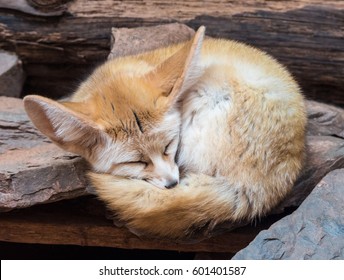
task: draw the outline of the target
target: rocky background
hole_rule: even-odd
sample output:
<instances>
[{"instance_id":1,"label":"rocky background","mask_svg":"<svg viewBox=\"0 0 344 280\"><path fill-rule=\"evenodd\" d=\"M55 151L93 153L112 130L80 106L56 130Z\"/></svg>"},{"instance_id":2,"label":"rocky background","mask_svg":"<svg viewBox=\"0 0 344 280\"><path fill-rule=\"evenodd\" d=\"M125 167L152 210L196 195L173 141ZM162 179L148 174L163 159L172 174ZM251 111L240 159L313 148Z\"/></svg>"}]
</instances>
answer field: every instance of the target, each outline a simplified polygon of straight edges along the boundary
<instances>
[{"instance_id":1,"label":"rocky background","mask_svg":"<svg viewBox=\"0 0 344 280\"><path fill-rule=\"evenodd\" d=\"M126 248L165 249L185 251L235 253L234 259L344 259L344 110L340 108L344 103L342 94L344 43L338 40L340 33L333 26L344 17L339 14L341 8L335 3L331 6L318 3L314 6L308 5L310 1L300 1L305 5L300 8L293 5L293 0L283 4L283 11L278 9L283 1L265 4L258 8L248 1L245 9L238 4L229 14L219 11L221 15L216 22L208 15L196 17L192 14L198 4L192 9L183 11L181 16L192 27L201 23L210 25L208 34L242 39L244 27L250 26L243 40L267 50L285 62L301 83L306 96L340 105L336 107L320 102L308 100L307 159L303 172L296 184L293 192L269 217L255 225L251 225L193 244L172 244L168 242L137 238L124 229L117 229L111 224L100 219L105 216L105 206L95 200L84 175L89 167L82 159L58 148L34 128L25 113L20 97L34 89L38 94L47 95L46 88L51 90L51 97L61 96L56 85L61 83L61 89L67 85L72 72L85 62L87 67L93 62L92 56L112 58L148 50L175 42L188 40L195 31L184 24L166 24L159 26L132 28L115 27L109 30L109 50L99 36L105 32L100 22L90 17L92 1L83 7L77 5L84 1L47 1L55 4L55 8L39 6L45 1L0 1L0 49L0 106L0 212L0 224L0 240L14 242L93 245ZM288 25L275 26L282 19L291 19L301 13L307 13L304 29L294 28L292 20ZM33 205L52 203L61 200L58 211L52 205L50 218ZM312 20L325 17L329 25L316 30L312 24ZM96 30L83 31L82 23L95 21ZM135 14L136 18L141 16L143 25L156 24L149 16ZM38 17L51 18L45 29L35 22ZM99 16L111 12L105 10L107 1L99 1ZM81 213L78 205L63 204L66 200L80 197ZM13 9L36 17L29 22L20 14L12 13ZM51 221L54 217L58 220L69 215L72 222L62 223ZM81 216L89 215L94 218L87 221L73 216L73 211ZM126 15L135 16L128 0ZM56 18L60 19L56 32L51 27ZM300 45L291 46L290 38L298 39ZM126 16L123 25L134 26ZM106 17L106 27L113 23L112 19ZM78 35L68 26L73 22ZM50 63L42 58L51 55ZM209 15L214 8L214 4L209 7ZM170 10L172 18L177 12ZM20 21L23 26L13 26ZM75 71L75 75L80 77L80 71ZM224 24L225 19L229 21L229 25ZM15 210L28 207L28 210ZM70 17L64 18L69 11ZM28 33L32 27L36 30ZM63 63L63 71L59 72Z\"/></svg>"}]
</instances>

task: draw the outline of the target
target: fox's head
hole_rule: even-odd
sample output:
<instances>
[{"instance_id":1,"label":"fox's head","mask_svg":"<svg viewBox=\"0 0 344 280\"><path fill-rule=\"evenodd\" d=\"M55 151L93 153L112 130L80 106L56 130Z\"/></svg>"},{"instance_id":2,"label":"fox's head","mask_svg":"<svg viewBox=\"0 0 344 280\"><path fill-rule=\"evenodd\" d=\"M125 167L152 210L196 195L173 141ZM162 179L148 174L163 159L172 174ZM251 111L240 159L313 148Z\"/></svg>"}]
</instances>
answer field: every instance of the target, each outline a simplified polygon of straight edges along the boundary
<instances>
[{"instance_id":1,"label":"fox's head","mask_svg":"<svg viewBox=\"0 0 344 280\"><path fill-rule=\"evenodd\" d=\"M60 147L66 150L80 155L90 162L94 169L99 172L132 178L142 179L160 188L169 188L175 186L179 180L179 171L175 160L178 146L181 121L181 114L177 104L183 93L193 85L202 74L197 62L199 58L204 34L204 27L201 27L192 40L182 45L178 51L157 66L147 71L129 71L124 67L122 71L115 67L116 63L123 63L122 59L108 62L99 68L82 84L77 93L85 98L74 98L72 102L57 102L47 98L33 95L25 97L24 102L25 108L34 125ZM135 64L129 67L135 68ZM137 64L137 68L143 67Z\"/></svg>"}]
</instances>

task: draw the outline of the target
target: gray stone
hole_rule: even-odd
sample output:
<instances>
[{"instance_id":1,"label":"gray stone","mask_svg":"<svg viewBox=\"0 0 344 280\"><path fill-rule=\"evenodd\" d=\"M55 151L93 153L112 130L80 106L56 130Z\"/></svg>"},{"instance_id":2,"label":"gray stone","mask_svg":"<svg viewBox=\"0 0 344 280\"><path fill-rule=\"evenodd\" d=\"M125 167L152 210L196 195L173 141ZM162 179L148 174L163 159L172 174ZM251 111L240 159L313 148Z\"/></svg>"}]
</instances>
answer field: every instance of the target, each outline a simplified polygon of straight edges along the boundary
<instances>
[{"instance_id":1,"label":"gray stone","mask_svg":"<svg viewBox=\"0 0 344 280\"><path fill-rule=\"evenodd\" d=\"M19 97L21 93L25 77L22 67L22 63L15 54L10 53L2 51L0 51L0 96L4 96Z\"/></svg>"},{"instance_id":2,"label":"gray stone","mask_svg":"<svg viewBox=\"0 0 344 280\"><path fill-rule=\"evenodd\" d=\"M319 183L296 211L290 215L285 217L274 224L267 230L260 232L254 240L245 248L237 253L233 258L234 260L247 259L320 259L326 260L331 259L344 259L344 169L339 169L331 172L319 182Z\"/></svg>"},{"instance_id":3,"label":"gray stone","mask_svg":"<svg viewBox=\"0 0 344 280\"><path fill-rule=\"evenodd\" d=\"M195 32L194 30L183 24L175 23L168 24L151 27L129 28L112 28L111 47L111 51L108 59L112 59L118 57L138 54L159 48L189 40Z\"/></svg>"},{"instance_id":4,"label":"gray stone","mask_svg":"<svg viewBox=\"0 0 344 280\"><path fill-rule=\"evenodd\" d=\"M344 138L344 110L341 108L314 101L308 101L306 105L307 109L308 119L308 127L307 134L315 136L333 136L337 137Z\"/></svg>"}]
</instances>

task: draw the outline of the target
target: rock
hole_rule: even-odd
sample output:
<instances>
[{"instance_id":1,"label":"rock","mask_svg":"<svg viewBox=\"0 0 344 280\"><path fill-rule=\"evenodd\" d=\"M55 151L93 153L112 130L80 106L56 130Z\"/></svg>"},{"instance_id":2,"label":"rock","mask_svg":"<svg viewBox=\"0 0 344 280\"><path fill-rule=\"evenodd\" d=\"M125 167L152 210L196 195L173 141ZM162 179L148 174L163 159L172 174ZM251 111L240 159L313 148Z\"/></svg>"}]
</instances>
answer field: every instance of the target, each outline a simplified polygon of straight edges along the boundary
<instances>
[{"instance_id":1,"label":"rock","mask_svg":"<svg viewBox=\"0 0 344 280\"><path fill-rule=\"evenodd\" d=\"M301 175L297 181L291 193L279 206L277 212L283 212L284 208L292 206L299 206L322 178L332 170L338 169L344 167L344 110L330 105L313 101L307 101L306 104L308 118L307 133L307 153L305 165Z\"/></svg>"},{"instance_id":2,"label":"rock","mask_svg":"<svg viewBox=\"0 0 344 280\"><path fill-rule=\"evenodd\" d=\"M112 28L111 49L108 59L111 59L122 56L134 55L170 45L189 40L195 32L194 30L183 24L173 23L172 24L168 24L151 27L129 28Z\"/></svg>"},{"instance_id":3,"label":"rock","mask_svg":"<svg viewBox=\"0 0 344 280\"><path fill-rule=\"evenodd\" d=\"M2 51L0 51L0 96L4 96L19 97L22 89L25 78L24 73L22 67L22 63L15 54L10 53Z\"/></svg>"},{"instance_id":4,"label":"rock","mask_svg":"<svg viewBox=\"0 0 344 280\"><path fill-rule=\"evenodd\" d=\"M40 203L47 203L63 199L73 198L79 196L87 194L88 187L85 177L86 163L79 157L61 150L33 127L24 110L22 100L8 97L0 97L0 205L0 211L7 211L16 208L28 207Z\"/></svg>"},{"instance_id":5,"label":"rock","mask_svg":"<svg viewBox=\"0 0 344 280\"><path fill-rule=\"evenodd\" d=\"M283 218L274 224L267 230L260 232L254 240L245 248L237 253L233 258L234 260L249 259L327 259L344 259L344 169L339 169L333 171L323 178L312 192L295 212L290 215Z\"/></svg>"},{"instance_id":6,"label":"rock","mask_svg":"<svg viewBox=\"0 0 344 280\"><path fill-rule=\"evenodd\" d=\"M307 109L308 117L308 126L307 133L308 135L319 136L321 135L326 136L333 136L341 138L344 138L344 110L341 108L337 108L337 107L313 101L307 101L306 105Z\"/></svg>"},{"instance_id":7,"label":"rock","mask_svg":"<svg viewBox=\"0 0 344 280\"><path fill-rule=\"evenodd\" d=\"M344 139L331 136L307 136L307 152L305 165L299 178L295 184L293 189L289 196L276 208L275 212L283 212L285 208L293 206L295 207L300 205L322 178L331 171L340 168L344 168Z\"/></svg>"}]
</instances>

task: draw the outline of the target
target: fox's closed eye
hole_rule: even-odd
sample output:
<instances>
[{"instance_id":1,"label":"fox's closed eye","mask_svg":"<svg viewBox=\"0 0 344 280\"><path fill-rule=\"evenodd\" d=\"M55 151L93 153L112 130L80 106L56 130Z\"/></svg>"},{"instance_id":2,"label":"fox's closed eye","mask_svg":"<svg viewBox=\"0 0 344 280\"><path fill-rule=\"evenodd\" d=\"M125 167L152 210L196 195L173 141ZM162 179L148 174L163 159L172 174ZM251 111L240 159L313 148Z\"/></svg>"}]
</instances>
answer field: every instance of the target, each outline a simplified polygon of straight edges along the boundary
<instances>
[{"instance_id":1,"label":"fox's closed eye","mask_svg":"<svg viewBox=\"0 0 344 280\"><path fill-rule=\"evenodd\" d=\"M176 145L177 139L173 139L165 146L164 153L162 153L166 156L170 155L170 154L175 152L176 148Z\"/></svg>"},{"instance_id":2,"label":"fox's closed eye","mask_svg":"<svg viewBox=\"0 0 344 280\"><path fill-rule=\"evenodd\" d=\"M126 162L122 164L133 164L134 165L135 164L140 165L144 165L146 167L148 164L148 162L142 161L129 161L131 162Z\"/></svg>"}]
</instances>

